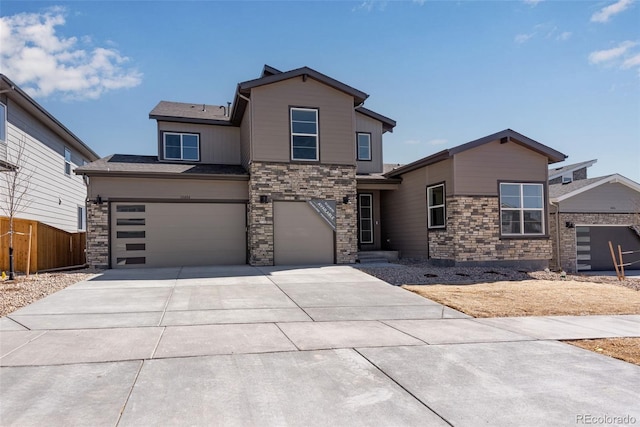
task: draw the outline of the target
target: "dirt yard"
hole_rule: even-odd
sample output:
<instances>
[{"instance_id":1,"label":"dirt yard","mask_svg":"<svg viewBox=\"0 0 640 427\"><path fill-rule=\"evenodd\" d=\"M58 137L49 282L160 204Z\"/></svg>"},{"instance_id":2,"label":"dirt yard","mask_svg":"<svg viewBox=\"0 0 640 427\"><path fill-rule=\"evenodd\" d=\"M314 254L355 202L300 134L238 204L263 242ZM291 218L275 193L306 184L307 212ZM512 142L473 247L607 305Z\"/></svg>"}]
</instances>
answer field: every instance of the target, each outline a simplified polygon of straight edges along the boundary
<instances>
[{"instance_id":1,"label":"dirt yard","mask_svg":"<svg viewBox=\"0 0 640 427\"><path fill-rule=\"evenodd\" d=\"M408 285L403 287L409 290L475 317L545 316L550 315L583 315L640 314L640 293L637 289L637 283L615 284L568 280L526 280L466 285ZM632 363L640 365L640 338L618 338L590 340L565 341L570 344Z\"/></svg>"}]
</instances>

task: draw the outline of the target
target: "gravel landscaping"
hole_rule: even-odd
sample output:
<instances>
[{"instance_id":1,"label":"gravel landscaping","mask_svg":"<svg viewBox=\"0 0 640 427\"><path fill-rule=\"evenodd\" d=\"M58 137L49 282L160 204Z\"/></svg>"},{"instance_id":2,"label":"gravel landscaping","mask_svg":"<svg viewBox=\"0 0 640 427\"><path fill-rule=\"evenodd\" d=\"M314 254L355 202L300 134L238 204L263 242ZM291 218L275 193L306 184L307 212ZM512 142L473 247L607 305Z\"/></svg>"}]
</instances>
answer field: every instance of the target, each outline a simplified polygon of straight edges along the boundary
<instances>
[{"instance_id":1,"label":"gravel landscaping","mask_svg":"<svg viewBox=\"0 0 640 427\"><path fill-rule=\"evenodd\" d=\"M46 296L63 289L73 284L87 279L100 272L100 270L90 269L82 269L73 271L50 273L32 274L28 277L21 275L17 275L15 280L6 280L0 282L0 316L4 316L20 308L30 304Z\"/></svg>"},{"instance_id":2,"label":"gravel landscaping","mask_svg":"<svg viewBox=\"0 0 640 427\"><path fill-rule=\"evenodd\" d=\"M618 281L617 277L568 274L563 278L560 273L548 271L532 271L490 267L434 267L423 261L419 260L404 259L393 263L385 264L360 264L355 266L360 270L394 285L459 285L496 282L501 281L518 281L535 279L542 280L568 280L584 282L606 283L618 285L640 291L640 278L627 278L623 281Z\"/></svg>"}]
</instances>

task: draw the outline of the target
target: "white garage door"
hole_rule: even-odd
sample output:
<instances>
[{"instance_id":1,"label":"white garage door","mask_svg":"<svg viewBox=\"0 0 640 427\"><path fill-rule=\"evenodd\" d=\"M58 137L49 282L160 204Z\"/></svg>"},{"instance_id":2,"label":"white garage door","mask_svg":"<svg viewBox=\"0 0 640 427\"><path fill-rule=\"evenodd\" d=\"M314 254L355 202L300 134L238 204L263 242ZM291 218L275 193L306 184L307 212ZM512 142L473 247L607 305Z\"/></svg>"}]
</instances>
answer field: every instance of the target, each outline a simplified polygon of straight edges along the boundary
<instances>
[{"instance_id":1,"label":"white garage door","mask_svg":"<svg viewBox=\"0 0 640 427\"><path fill-rule=\"evenodd\" d=\"M334 264L334 231L307 202L290 202L274 201L274 265Z\"/></svg>"},{"instance_id":2,"label":"white garage door","mask_svg":"<svg viewBox=\"0 0 640 427\"><path fill-rule=\"evenodd\" d=\"M112 235L111 244L112 268L119 268L246 264L246 205L235 203L114 203L112 207L111 224Z\"/></svg>"}]
</instances>

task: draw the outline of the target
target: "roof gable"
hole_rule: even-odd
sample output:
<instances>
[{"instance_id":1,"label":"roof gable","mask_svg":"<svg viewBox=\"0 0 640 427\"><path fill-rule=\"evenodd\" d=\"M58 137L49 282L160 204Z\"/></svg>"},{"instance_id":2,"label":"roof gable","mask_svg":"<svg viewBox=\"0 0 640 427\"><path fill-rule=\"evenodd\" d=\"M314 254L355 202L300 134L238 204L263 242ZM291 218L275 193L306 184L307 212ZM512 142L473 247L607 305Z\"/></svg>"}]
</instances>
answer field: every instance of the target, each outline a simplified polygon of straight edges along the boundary
<instances>
[{"instance_id":1,"label":"roof gable","mask_svg":"<svg viewBox=\"0 0 640 427\"><path fill-rule=\"evenodd\" d=\"M510 129L507 129L487 136L449 149L446 149L396 169L386 174L389 177L395 177L403 174L452 157L457 154L477 147L498 140L502 143L514 143L547 157L549 163L555 163L563 160L568 156Z\"/></svg>"},{"instance_id":2,"label":"roof gable","mask_svg":"<svg viewBox=\"0 0 640 427\"><path fill-rule=\"evenodd\" d=\"M640 193L640 184L621 175L617 174L614 174L605 176L575 181L567 184L554 184L549 186L549 197L552 202L561 202L605 184L621 184L626 186L639 193Z\"/></svg>"}]
</instances>

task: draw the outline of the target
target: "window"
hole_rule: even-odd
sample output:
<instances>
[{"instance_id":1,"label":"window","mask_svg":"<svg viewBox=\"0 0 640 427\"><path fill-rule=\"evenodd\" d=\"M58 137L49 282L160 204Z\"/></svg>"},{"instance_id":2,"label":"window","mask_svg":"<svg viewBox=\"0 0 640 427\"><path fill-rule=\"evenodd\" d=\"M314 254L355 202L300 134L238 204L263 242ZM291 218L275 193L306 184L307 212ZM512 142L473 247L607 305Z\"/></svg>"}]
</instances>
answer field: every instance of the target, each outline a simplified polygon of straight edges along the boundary
<instances>
[{"instance_id":1,"label":"window","mask_svg":"<svg viewBox=\"0 0 640 427\"><path fill-rule=\"evenodd\" d=\"M428 228L446 228L445 202L445 184L439 184L433 186L427 187L428 224Z\"/></svg>"},{"instance_id":2,"label":"window","mask_svg":"<svg viewBox=\"0 0 640 427\"><path fill-rule=\"evenodd\" d=\"M367 133L357 133L357 160L371 160L371 134Z\"/></svg>"},{"instance_id":3,"label":"window","mask_svg":"<svg viewBox=\"0 0 640 427\"><path fill-rule=\"evenodd\" d=\"M373 236L373 217L372 194L359 194L358 206L359 208L359 224L360 244L370 244L374 243Z\"/></svg>"},{"instance_id":4,"label":"window","mask_svg":"<svg viewBox=\"0 0 640 427\"><path fill-rule=\"evenodd\" d=\"M0 103L0 142L6 142L7 140L7 121L6 106L2 103Z\"/></svg>"},{"instance_id":5,"label":"window","mask_svg":"<svg viewBox=\"0 0 640 427\"><path fill-rule=\"evenodd\" d=\"M544 235L544 205L543 184L500 183L500 204L501 226L501 234L506 236L533 235Z\"/></svg>"},{"instance_id":6,"label":"window","mask_svg":"<svg viewBox=\"0 0 640 427\"><path fill-rule=\"evenodd\" d=\"M65 162L64 171L66 175L70 175L71 173L71 151L67 148L65 146L64 151L64 156Z\"/></svg>"},{"instance_id":7,"label":"window","mask_svg":"<svg viewBox=\"0 0 640 427\"><path fill-rule=\"evenodd\" d=\"M86 208L83 206L78 206L77 211L77 227L79 231L85 231L86 229Z\"/></svg>"},{"instance_id":8,"label":"window","mask_svg":"<svg viewBox=\"0 0 640 427\"><path fill-rule=\"evenodd\" d=\"M163 135L164 141L164 159L169 160L199 161L199 134L165 132Z\"/></svg>"},{"instance_id":9,"label":"window","mask_svg":"<svg viewBox=\"0 0 640 427\"><path fill-rule=\"evenodd\" d=\"M319 160L318 155L318 110L305 108L291 108L291 156L292 160L316 161Z\"/></svg>"}]
</instances>

